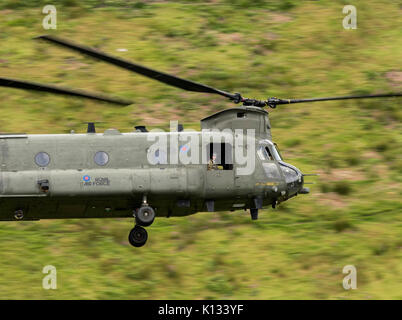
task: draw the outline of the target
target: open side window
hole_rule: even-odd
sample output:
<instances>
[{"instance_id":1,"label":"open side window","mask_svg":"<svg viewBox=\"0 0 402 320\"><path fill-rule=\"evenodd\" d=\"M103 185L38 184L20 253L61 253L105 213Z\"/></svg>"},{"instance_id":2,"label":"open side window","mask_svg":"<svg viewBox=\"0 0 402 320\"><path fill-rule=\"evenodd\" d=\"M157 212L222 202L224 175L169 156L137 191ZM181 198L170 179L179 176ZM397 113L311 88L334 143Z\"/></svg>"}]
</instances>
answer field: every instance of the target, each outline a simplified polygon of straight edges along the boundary
<instances>
[{"instance_id":1,"label":"open side window","mask_svg":"<svg viewBox=\"0 0 402 320\"><path fill-rule=\"evenodd\" d=\"M208 166L208 170L233 170L233 148L231 144L227 143L210 143L207 147Z\"/></svg>"}]
</instances>

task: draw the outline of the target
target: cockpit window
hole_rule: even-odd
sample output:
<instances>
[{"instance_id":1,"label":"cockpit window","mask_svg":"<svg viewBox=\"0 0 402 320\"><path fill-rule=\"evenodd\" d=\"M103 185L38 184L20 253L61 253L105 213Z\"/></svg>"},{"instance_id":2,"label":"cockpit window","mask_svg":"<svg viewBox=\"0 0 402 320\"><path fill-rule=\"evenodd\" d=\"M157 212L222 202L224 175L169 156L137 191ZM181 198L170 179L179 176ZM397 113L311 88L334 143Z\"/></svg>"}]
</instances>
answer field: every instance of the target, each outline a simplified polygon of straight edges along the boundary
<instances>
[{"instance_id":1,"label":"cockpit window","mask_svg":"<svg viewBox=\"0 0 402 320\"><path fill-rule=\"evenodd\" d=\"M277 161L282 161L282 158L279 152L276 143L273 147L272 145L272 149L274 157Z\"/></svg>"},{"instance_id":2,"label":"cockpit window","mask_svg":"<svg viewBox=\"0 0 402 320\"><path fill-rule=\"evenodd\" d=\"M270 140L269 142L267 141L269 145L262 145L258 148L257 153L260 159L264 161L264 160L273 161L273 160L278 161L283 161L279 151L276 144L273 144Z\"/></svg>"},{"instance_id":3,"label":"cockpit window","mask_svg":"<svg viewBox=\"0 0 402 320\"><path fill-rule=\"evenodd\" d=\"M273 159L273 158L269 149L267 146L261 146L258 150L257 152L261 160L268 160L272 161Z\"/></svg>"}]
</instances>

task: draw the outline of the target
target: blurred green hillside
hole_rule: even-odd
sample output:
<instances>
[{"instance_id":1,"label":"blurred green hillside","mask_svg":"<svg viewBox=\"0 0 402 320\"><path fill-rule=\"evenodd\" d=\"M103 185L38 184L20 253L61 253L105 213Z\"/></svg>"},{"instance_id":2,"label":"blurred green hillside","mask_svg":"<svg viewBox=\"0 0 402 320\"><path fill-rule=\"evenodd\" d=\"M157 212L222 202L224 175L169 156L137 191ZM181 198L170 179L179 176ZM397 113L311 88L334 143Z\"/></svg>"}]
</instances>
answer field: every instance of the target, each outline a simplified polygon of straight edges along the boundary
<instances>
[{"instance_id":1,"label":"blurred green hillside","mask_svg":"<svg viewBox=\"0 0 402 320\"><path fill-rule=\"evenodd\" d=\"M320 173L319 177L308 177L313 184L309 195L296 197L275 210L263 210L258 221L252 222L247 212L200 213L186 218L159 219L148 229L150 238L145 248L135 249L128 245L127 236L133 222L127 219L99 220L77 220L0 223L0 299L357 299L402 299L402 157L402 101L396 99L374 100L328 102L279 107L270 113L273 136L286 160L308 173ZM183 92L119 69L31 39L43 33L56 34L142 64L249 97L303 98L361 93L402 91L402 1L292 1L213 0L209 1L151 1L71 0L55 1L58 12L58 30L42 30L42 5L48 1L0 0L0 75L79 88L121 96L136 101L132 106L122 107L0 88L0 132L50 133L85 132L85 121L100 121L99 130L115 127L123 131L132 131L134 125L145 124L150 127L168 129L169 120L178 120L188 128L199 129L199 118L232 106L226 100L209 95ZM42 290L42 268L46 265L57 266L59 280L57 291ZM358 290L345 291L342 286L344 265L353 265L357 267ZM344 30L342 8L346 3L357 6L357 30Z\"/></svg>"}]
</instances>

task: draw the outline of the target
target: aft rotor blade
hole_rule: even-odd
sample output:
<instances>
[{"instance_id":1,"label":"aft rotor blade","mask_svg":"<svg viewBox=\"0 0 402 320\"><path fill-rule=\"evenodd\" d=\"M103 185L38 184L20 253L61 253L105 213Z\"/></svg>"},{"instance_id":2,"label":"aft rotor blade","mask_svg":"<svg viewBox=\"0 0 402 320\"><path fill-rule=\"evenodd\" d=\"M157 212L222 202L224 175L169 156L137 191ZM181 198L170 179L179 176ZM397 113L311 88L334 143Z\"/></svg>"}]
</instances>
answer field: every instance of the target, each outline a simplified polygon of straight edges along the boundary
<instances>
[{"instance_id":1,"label":"aft rotor blade","mask_svg":"<svg viewBox=\"0 0 402 320\"><path fill-rule=\"evenodd\" d=\"M85 46L79 45L61 38L49 35L44 35L36 38L50 42L77 51L81 53L112 64L139 74L166 84L189 91L216 94L226 97L232 100L238 99L238 95L229 93L203 84L184 79L137 64L102 52L96 49Z\"/></svg>"},{"instance_id":2,"label":"aft rotor blade","mask_svg":"<svg viewBox=\"0 0 402 320\"><path fill-rule=\"evenodd\" d=\"M47 84L42 84L28 81L5 78L0 77L0 86L5 87L36 91L44 92L62 95L79 97L84 98L105 102L122 105L129 105L133 103L130 101L118 98L103 96L105 95L90 93L85 91L79 90L75 90L56 86Z\"/></svg>"},{"instance_id":3,"label":"aft rotor blade","mask_svg":"<svg viewBox=\"0 0 402 320\"><path fill-rule=\"evenodd\" d=\"M387 94L383 94L361 95L344 96L334 97L313 98L307 99L285 99L271 98L267 100L267 105L273 106L272 105L292 104L296 103L313 102L323 101L342 100L356 99L377 98L398 97L402 96L402 93L391 93Z\"/></svg>"}]
</instances>

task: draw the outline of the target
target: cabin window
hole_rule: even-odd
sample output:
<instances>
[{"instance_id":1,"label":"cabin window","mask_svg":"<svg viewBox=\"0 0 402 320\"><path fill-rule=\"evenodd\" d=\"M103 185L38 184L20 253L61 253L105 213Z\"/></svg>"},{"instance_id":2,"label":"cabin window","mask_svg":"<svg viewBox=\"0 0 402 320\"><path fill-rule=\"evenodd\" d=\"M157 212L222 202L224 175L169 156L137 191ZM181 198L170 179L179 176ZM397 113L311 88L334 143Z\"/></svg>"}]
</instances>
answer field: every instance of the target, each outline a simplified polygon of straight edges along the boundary
<instances>
[{"instance_id":1,"label":"cabin window","mask_svg":"<svg viewBox=\"0 0 402 320\"><path fill-rule=\"evenodd\" d=\"M231 144L227 143L210 143L207 147L208 166L208 170L233 170L233 149Z\"/></svg>"},{"instance_id":2,"label":"cabin window","mask_svg":"<svg viewBox=\"0 0 402 320\"><path fill-rule=\"evenodd\" d=\"M45 167L49 165L50 161L50 155L45 152L39 152L35 157L35 163L40 167Z\"/></svg>"},{"instance_id":3,"label":"cabin window","mask_svg":"<svg viewBox=\"0 0 402 320\"><path fill-rule=\"evenodd\" d=\"M157 149L155 152L154 157L155 164L167 164L168 162L167 156L167 152L166 151L161 149Z\"/></svg>"},{"instance_id":4,"label":"cabin window","mask_svg":"<svg viewBox=\"0 0 402 320\"><path fill-rule=\"evenodd\" d=\"M100 151L95 154L94 159L95 163L100 166L105 166L109 161L109 156L106 152Z\"/></svg>"}]
</instances>

